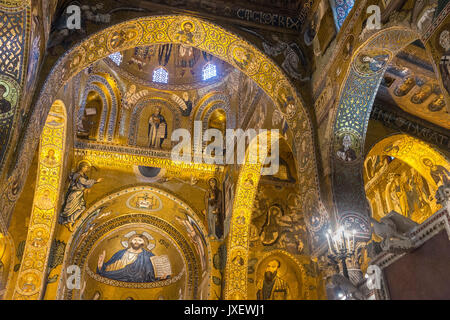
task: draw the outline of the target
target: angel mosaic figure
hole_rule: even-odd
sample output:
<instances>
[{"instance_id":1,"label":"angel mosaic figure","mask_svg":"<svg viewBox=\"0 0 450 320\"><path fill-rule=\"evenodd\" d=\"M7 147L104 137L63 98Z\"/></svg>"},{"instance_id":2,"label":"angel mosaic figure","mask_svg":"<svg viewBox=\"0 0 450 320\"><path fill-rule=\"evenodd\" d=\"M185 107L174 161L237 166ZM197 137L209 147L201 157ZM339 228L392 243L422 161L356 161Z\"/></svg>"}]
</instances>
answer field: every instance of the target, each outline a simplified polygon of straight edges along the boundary
<instances>
[{"instance_id":1,"label":"angel mosaic figure","mask_svg":"<svg viewBox=\"0 0 450 320\"><path fill-rule=\"evenodd\" d=\"M266 53L272 56L277 56L282 53L284 56L284 60L282 63L282 68L292 77L296 79L301 79L302 81L309 80L309 77L303 78L301 73L299 69L299 62L303 67L306 66L306 60L302 51L298 45L294 42L290 43L285 42L281 40L275 35L271 36L275 42L274 45L264 42L262 44L264 49Z\"/></svg>"},{"instance_id":2,"label":"angel mosaic figure","mask_svg":"<svg viewBox=\"0 0 450 320\"><path fill-rule=\"evenodd\" d=\"M203 270L206 270L206 264L204 242L200 233L198 230L198 226L196 226L195 222L190 217L186 215L186 218L182 218L178 216L175 216L175 220L180 224L185 227L185 229L188 235L191 239L200 258L201 266Z\"/></svg>"},{"instance_id":3,"label":"angel mosaic figure","mask_svg":"<svg viewBox=\"0 0 450 320\"><path fill-rule=\"evenodd\" d=\"M69 186L60 216L59 223L64 225L72 232L75 224L77 220L80 216L82 212L86 209L86 202L84 196L84 192L95 184L101 182L103 178L95 179L89 179L87 173L90 168L89 164L85 162L81 162L77 171L71 174L69 178L70 182Z\"/></svg>"}]
</instances>

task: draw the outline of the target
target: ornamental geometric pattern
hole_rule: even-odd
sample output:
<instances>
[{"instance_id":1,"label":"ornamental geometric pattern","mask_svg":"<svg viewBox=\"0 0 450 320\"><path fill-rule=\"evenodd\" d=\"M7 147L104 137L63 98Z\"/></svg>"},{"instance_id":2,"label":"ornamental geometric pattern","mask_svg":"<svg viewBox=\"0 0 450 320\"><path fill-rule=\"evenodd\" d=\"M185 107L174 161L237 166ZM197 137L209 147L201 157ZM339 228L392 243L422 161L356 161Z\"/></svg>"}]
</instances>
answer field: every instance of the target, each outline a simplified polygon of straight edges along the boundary
<instances>
[{"instance_id":1,"label":"ornamental geometric pattern","mask_svg":"<svg viewBox=\"0 0 450 320\"><path fill-rule=\"evenodd\" d=\"M250 222L253 210L253 205L256 195L261 174L262 165L266 158L260 158L254 164L249 161L255 154L260 142L261 133L256 140L256 137L250 142L246 156L246 161L243 165L239 173L238 181L236 187L236 194L234 199L227 253L226 266L225 273L226 277L224 294L226 300L243 300L247 299L248 266L249 234ZM275 140L281 139L279 135L270 134L270 145Z\"/></svg>"},{"instance_id":2,"label":"ornamental geometric pattern","mask_svg":"<svg viewBox=\"0 0 450 320\"><path fill-rule=\"evenodd\" d=\"M333 3L334 1L334 13L338 30L341 28L346 18L350 12L354 5L354 0L332 0Z\"/></svg>"},{"instance_id":3,"label":"ornamental geometric pattern","mask_svg":"<svg viewBox=\"0 0 450 320\"><path fill-rule=\"evenodd\" d=\"M23 73L23 67L24 53L26 34L27 12L25 9L24 11L13 13L0 13L0 73L5 74L10 76L20 83Z\"/></svg>"},{"instance_id":4,"label":"ornamental geometric pattern","mask_svg":"<svg viewBox=\"0 0 450 320\"><path fill-rule=\"evenodd\" d=\"M336 132L344 128L350 128L360 133L364 133L365 125L370 114L370 109L373 103L373 99L380 83L382 78L382 73L373 74L368 76L361 76L352 69L344 88L340 104L339 106L335 131Z\"/></svg>"},{"instance_id":5,"label":"ornamental geometric pattern","mask_svg":"<svg viewBox=\"0 0 450 320\"><path fill-rule=\"evenodd\" d=\"M184 270L183 270L175 276L168 279L154 282L146 283L134 283L118 281L102 277L95 272L92 271L88 268L85 269L89 277L95 280L95 281L104 283L111 286L118 287L123 287L128 288L139 289L156 288L161 287L168 286L177 282L181 279L184 274Z\"/></svg>"},{"instance_id":6,"label":"ornamental geometric pattern","mask_svg":"<svg viewBox=\"0 0 450 320\"><path fill-rule=\"evenodd\" d=\"M23 9L23 8L28 6L29 7L31 3L31 0L0 0L0 8L2 11L9 12L15 12Z\"/></svg>"},{"instance_id":7,"label":"ornamental geometric pattern","mask_svg":"<svg viewBox=\"0 0 450 320\"><path fill-rule=\"evenodd\" d=\"M7 113L3 113L0 122L0 138L1 142L0 155L0 163L3 163L4 157L8 149L10 137L10 133L15 124L14 120L16 111L16 106L20 104L18 100L21 94L21 91L18 84L22 83L24 68L26 39L28 12L26 9L18 12L0 12L0 76L9 78L7 81L11 90L14 85L16 92L16 97L15 101L11 101L11 96L5 97L11 104L11 110Z\"/></svg>"}]
</instances>

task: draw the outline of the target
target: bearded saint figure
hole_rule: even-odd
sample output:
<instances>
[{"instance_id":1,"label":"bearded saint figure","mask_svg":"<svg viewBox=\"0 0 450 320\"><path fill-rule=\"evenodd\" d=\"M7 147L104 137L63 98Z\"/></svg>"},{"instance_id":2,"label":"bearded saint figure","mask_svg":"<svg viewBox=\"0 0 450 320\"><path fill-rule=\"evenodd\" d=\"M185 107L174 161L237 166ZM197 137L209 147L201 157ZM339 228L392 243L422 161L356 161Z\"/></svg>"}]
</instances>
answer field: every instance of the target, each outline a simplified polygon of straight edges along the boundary
<instances>
[{"instance_id":1,"label":"bearded saint figure","mask_svg":"<svg viewBox=\"0 0 450 320\"><path fill-rule=\"evenodd\" d=\"M286 300L290 299L290 295L289 286L287 282L278 276L278 271L281 266L281 262L276 259L272 259L268 264L265 271L264 275L264 279L259 281L258 285L257 296L257 300Z\"/></svg>"},{"instance_id":2,"label":"bearded saint figure","mask_svg":"<svg viewBox=\"0 0 450 320\"><path fill-rule=\"evenodd\" d=\"M149 141L149 148L155 148L160 149L165 138L167 138L167 125L166 121L164 117L161 113L161 107L158 107L155 113L152 114L149 119L148 133Z\"/></svg>"}]
</instances>

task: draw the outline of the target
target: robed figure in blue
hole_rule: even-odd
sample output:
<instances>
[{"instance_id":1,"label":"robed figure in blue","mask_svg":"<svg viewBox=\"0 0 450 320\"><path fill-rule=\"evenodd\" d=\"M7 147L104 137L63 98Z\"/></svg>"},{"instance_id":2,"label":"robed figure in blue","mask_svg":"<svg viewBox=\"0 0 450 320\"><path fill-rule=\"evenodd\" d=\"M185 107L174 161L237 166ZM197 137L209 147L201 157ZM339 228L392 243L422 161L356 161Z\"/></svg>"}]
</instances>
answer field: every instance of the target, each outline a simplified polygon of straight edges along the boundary
<instances>
[{"instance_id":1,"label":"robed figure in blue","mask_svg":"<svg viewBox=\"0 0 450 320\"><path fill-rule=\"evenodd\" d=\"M154 256L154 254L144 249L147 241L143 235L136 234L129 239L129 247L115 253L108 261L104 263L105 255L105 251L102 252L99 257L97 269L97 273L102 276L109 279L126 282L145 283L161 280L155 276L154 268L150 258Z\"/></svg>"}]
</instances>

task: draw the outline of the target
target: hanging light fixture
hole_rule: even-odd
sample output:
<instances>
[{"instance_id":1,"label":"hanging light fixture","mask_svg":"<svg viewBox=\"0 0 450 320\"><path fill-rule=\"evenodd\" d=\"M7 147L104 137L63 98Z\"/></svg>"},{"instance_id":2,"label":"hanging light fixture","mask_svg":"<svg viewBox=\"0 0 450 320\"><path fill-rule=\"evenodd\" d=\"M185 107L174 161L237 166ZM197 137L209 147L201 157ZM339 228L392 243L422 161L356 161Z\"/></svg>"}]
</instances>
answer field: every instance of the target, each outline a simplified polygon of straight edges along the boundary
<instances>
[{"instance_id":1,"label":"hanging light fixture","mask_svg":"<svg viewBox=\"0 0 450 320\"><path fill-rule=\"evenodd\" d=\"M355 236L356 231L354 229L352 232L346 231L342 226L333 233L330 228L326 234L328 243L329 251L329 257L335 261L341 261L343 274L347 279L349 278L346 260L351 257L354 256L356 247Z\"/></svg>"}]
</instances>

